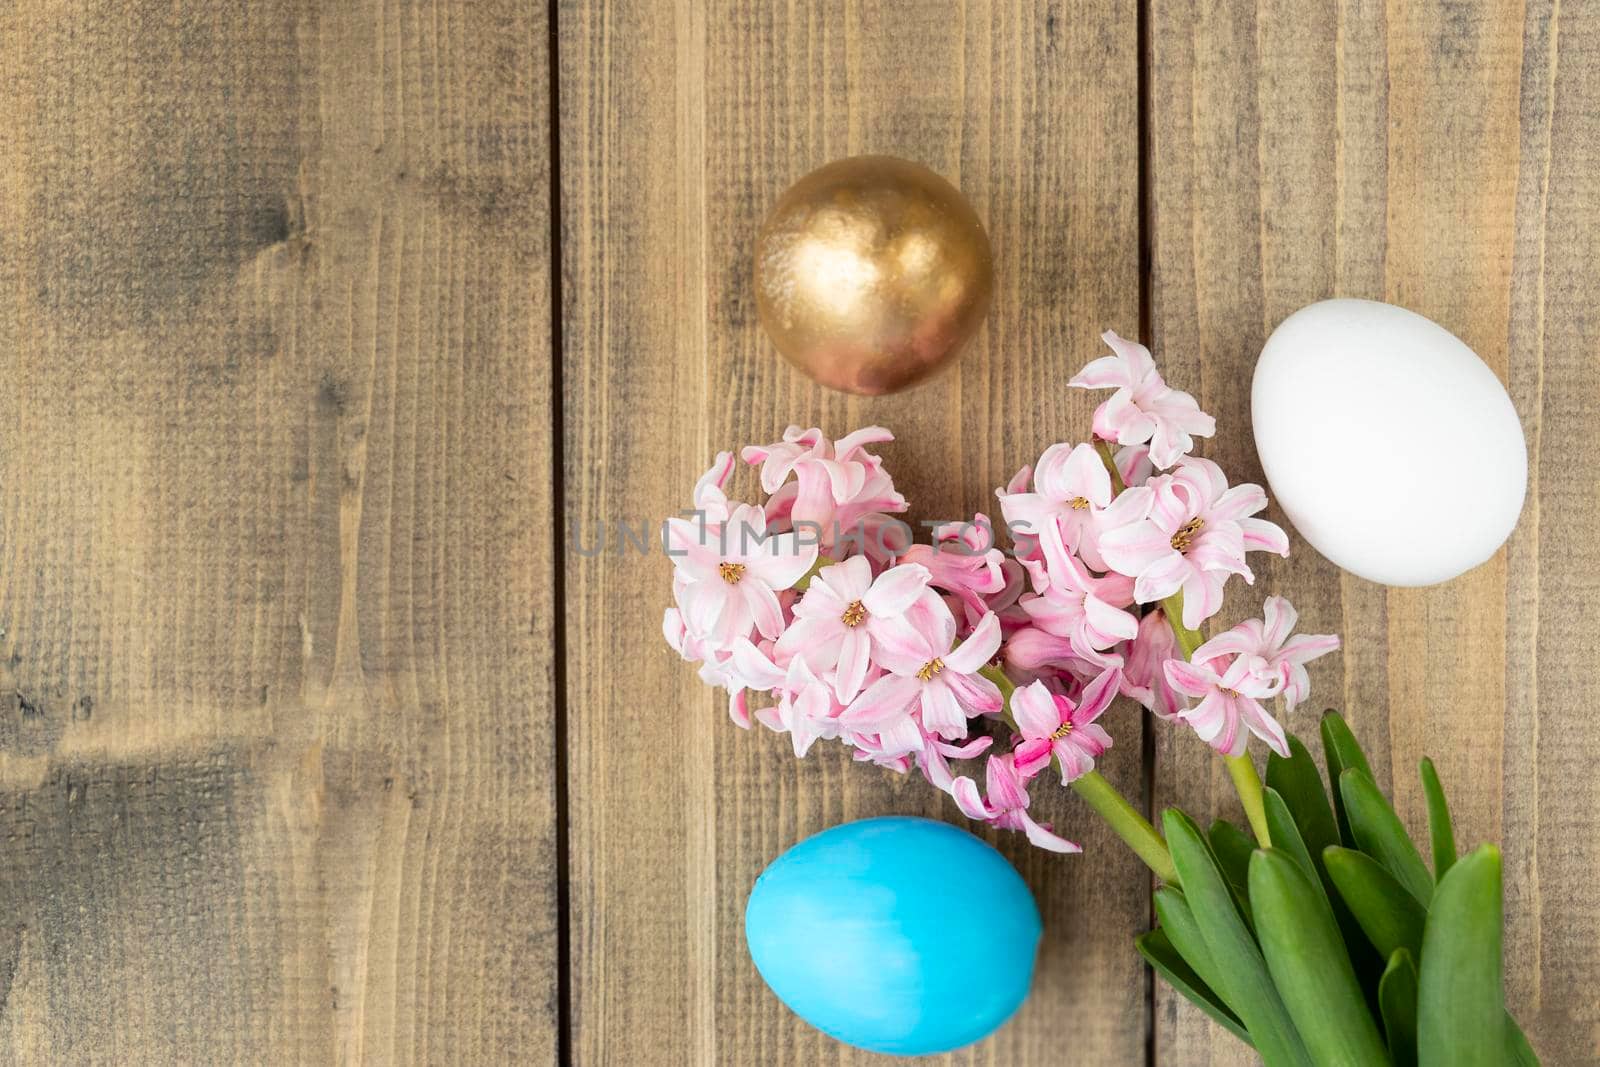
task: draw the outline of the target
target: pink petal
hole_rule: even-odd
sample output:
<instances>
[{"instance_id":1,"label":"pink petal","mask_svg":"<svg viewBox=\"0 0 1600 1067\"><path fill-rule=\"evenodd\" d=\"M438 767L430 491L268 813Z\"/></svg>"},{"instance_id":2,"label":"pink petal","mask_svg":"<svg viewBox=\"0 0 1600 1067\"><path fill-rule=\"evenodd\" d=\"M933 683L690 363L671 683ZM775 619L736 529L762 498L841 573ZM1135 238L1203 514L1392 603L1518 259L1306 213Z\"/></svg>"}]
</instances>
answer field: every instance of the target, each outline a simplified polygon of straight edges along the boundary
<instances>
[{"instance_id":1,"label":"pink petal","mask_svg":"<svg viewBox=\"0 0 1600 1067\"><path fill-rule=\"evenodd\" d=\"M926 567L913 563L894 567L881 574L859 598L872 616L895 616L904 613L917 599L928 585L930 574ZM865 557L856 557L865 565Z\"/></svg>"},{"instance_id":2,"label":"pink petal","mask_svg":"<svg viewBox=\"0 0 1600 1067\"><path fill-rule=\"evenodd\" d=\"M1053 753L1052 743L1045 737L1022 741L1013 751L1014 766L1020 776L1026 779L1031 779L1039 774L1049 766Z\"/></svg>"},{"instance_id":3,"label":"pink petal","mask_svg":"<svg viewBox=\"0 0 1600 1067\"><path fill-rule=\"evenodd\" d=\"M980 675L972 674L961 674L947 670L940 676L950 689L958 702L969 715L988 715L1000 712L1005 705L999 689L994 683Z\"/></svg>"},{"instance_id":4,"label":"pink petal","mask_svg":"<svg viewBox=\"0 0 1600 1067\"><path fill-rule=\"evenodd\" d=\"M985 614L969 637L959 646L941 657L947 669L963 674L973 674L989 664L999 649L1002 639L998 616L990 612Z\"/></svg>"},{"instance_id":5,"label":"pink petal","mask_svg":"<svg viewBox=\"0 0 1600 1067\"><path fill-rule=\"evenodd\" d=\"M1183 586L1193 576L1200 573L1182 554L1168 548L1165 555L1159 558L1137 575L1134 592L1135 598L1142 603L1152 603L1166 598Z\"/></svg>"},{"instance_id":6,"label":"pink petal","mask_svg":"<svg viewBox=\"0 0 1600 1067\"><path fill-rule=\"evenodd\" d=\"M1060 724L1060 713L1053 695L1042 682L1036 681L1029 685L1018 689L1011 696L1011 710L1022 737L1029 739L1047 738Z\"/></svg>"},{"instance_id":7,"label":"pink petal","mask_svg":"<svg viewBox=\"0 0 1600 1067\"><path fill-rule=\"evenodd\" d=\"M749 729L751 724L748 705L747 690L741 688L730 692L728 709L731 720L738 726L744 729Z\"/></svg>"},{"instance_id":8,"label":"pink petal","mask_svg":"<svg viewBox=\"0 0 1600 1067\"><path fill-rule=\"evenodd\" d=\"M761 580L747 578L734 587L735 594L743 596L756 627L763 637L775 640L785 630L781 606L773 589Z\"/></svg>"},{"instance_id":9,"label":"pink petal","mask_svg":"<svg viewBox=\"0 0 1600 1067\"><path fill-rule=\"evenodd\" d=\"M818 547L815 543L801 544L797 533L774 535L761 544L760 548L744 559L751 575L777 589L786 589L792 586L812 568L818 556Z\"/></svg>"},{"instance_id":10,"label":"pink petal","mask_svg":"<svg viewBox=\"0 0 1600 1067\"><path fill-rule=\"evenodd\" d=\"M993 813L988 809L980 795L976 782L971 777L961 776L953 781L950 792L958 807L967 817L980 821L987 821L993 817Z\"/></svg>"},{"instance_id":11,"label":"pink petal","mask_svg":"<svg viewBox=\"0 0 1600 1067\"><path fill-rule=\"evenodd\" d=\"M839 439L834 445L836 458L849 459L853 458L852 453L869 445L891 442L895 436L886 428L874 425L859 429Z\"/></svg>"},{"instance_id":12,"label":"pink petal","mask_svg":"<svg viewBox=\"0 0 1600 1067\"><path fill-rule=\"evenodd\" d=\"M884 727L905 716L913 703L921 693L922 686L916 679L889 673L869 686L848 705L840 716L841 724L860 732L881 732Z\"/></svg>"},{"instance_id":13,"label":"pink petal","mask_svg":"<svg viewBox=\"0 0 1600 1067\"><path fill-rule=\"evenodd\" d=\"M686 626L690 634L701 637L711 634L716 627L730 598L731 587L719 578L712 578L685 586L679 595L679 606Z\"/></svg>"},{"instance_id":14,"label":"pink petal","mask_svg":"<svg viewBox=\"0 0 1600 1067\"><path fill-rule=\"evenodd\" d=\"M1005 644L1005 657L1006 663L1024 670L1034 670L1053 664L1062 663L1075 657L1070 640L1033 627L1026 627L1014 632Z\"/></svg>"},{"instance_id":15,"label":"pink petal","mask_svg":"<svg viewBox=\"0 0 1600 1067\"><path fill-rule=\"evenodd\" d=\"M1267 497L1261 486L1249 483L1244 483L1226 490L1213 504L1210 510L1210 516L1219 520L1238 520L1255 514L1267 507Z\"/></svg>"},{"instance_id":16,"label":"pink petal","mask_svg":"<svg viewBox=\"0 0 1600 1067\"><path fill-rule=\"evenodd\" d=\"M942 680L936 677L921 686L921 695L922 726L929 732L945 738L964 738L967 734L966 718L953 692Z\"/></svg>"},{"instance_id":17,"label":"pink petal","mask_svg":"<svg viewBox=\"0 0 1600 1067\"><path fill-rule=\"evenodd\" d=\"M924 740L922 730L910 716L906 715L894 719L880 727L877 733L878 742L882 755L891 758L902 755L924 751Z\"/></svg>"},{"instance_id":18,"label":"pink petal","mask_svg":"<svg viewBox=\"0 0 1600 1067\"><path fill-rule=\"evenodd\" d=\"M1164 478L1153 479L1150 485L1153 495L1149 518L1168 538L1202 509L1204 502L1195 491L1194 486L1190 483L1177 480L1177 475Z\"/></svg>"},{"instance_id":19,"label":"pink petal","mask_svg":"<svg viewBox=\"0 0 1600 1067\"><path fill-rule=\"evenodd\" d=\"M1132 384L1128 366L1116 354L1097 358L1086 365L1067 382L1071 386L1088 389L1099 389L1124 387Z\"/></svg>"},{"instance_id":20,"label":"pink petal","mask_svg":"<svg viewBox=\"0 0 1600 1067\"><path fill-rule=\"evenodd\" d=\"M1020 820L1027 839L1036 846L1051 851L1061 853L1078 853L1082 851L1081 846L1057 835L1035 821L1024 813L1020 813Z\"/></svg>"},{"instance_id":21,"label":"pink petal","mask_svg":"<svg viewBox=\"0 0 1600 1067\"><path fill-rule=\"evenodd\" d=\"M1209 694L1195 707L1179 712L1179 718L1190 725L1198 736L1213 747L1230 755L1238 753L1233 750L1236 744L1242 752L1243 739L1238 733L1238 717L1227 698L1214 691Z\"/></svg>"},{"instance_id":22,"label":"pink petal","mask_svg":"<svg viewBox=\"0 0 1600 1067\"><path fill-rule=\"evenodd\" d=\"M1189 629L1198 630L1203 623L1220 609L1223 599L1223 588L1227 575L1221 572L1209 571L1205 572L1195 571L1186 578L1182 586L1184 595L1182 624Z\"/></svg>"},{"instance_id":23,"label":"pink petal","mask_svg":"<svg viewBox=\"0 0 1600 1067\"><path fill-rule=\"evenodd\" d=\"M1113 331L1107 330L1102 335L1102 339L1122 361L1127 370L1128 384L1137 384L1156 371L1154 360L1148 348L1137 342L1123 338Z\"/></svg>"},{"instance_id":24,"label":"pink petal","mask_svg":"<svg viewBox=\"0 0 1600 1067\"><path fill-rule=\"evenodd\" d=\"M1098 547L1105 561L1114 571L1137 578L1158 561L1168 556L1177 556L1170 543L1171 535L1162 531L1155 523L1147 519L1114 529L1104 531L1099 538Z\"/></svg>"},{"instance_id":25,"label":"pink petal","mask_svg":"<svg viewBox=\"0 0 1600 1067\"><path fill-rule=\"evenodd\" d=\"M1218 676L1210 669L1174 658L1166 660L1163 667L1167 682L1173 689L1192 697L1206 696L1214 692L1220 684Z\"/></svg>"},{"instance_id":26,"label":"pink petal","mask_svg":"<svg viewBox=\"0 0 1600 1067\"><path fill-rule=\"evenodd\" d=\"M735 674L746 686L760 690L772 690L785 682L785 672L780 669L748 640L742 638L734 641L731 650L731 658Z\"/></svg>"},{"instance_id":27,"label":"pink petal","mask_svg":"<svg viewBox=\"0 0 1600 1067\"><path fill-rule=\"evenodd\" d=\"M1114 700L1119 690L1121 681L1121 671L1113 668L1104 671L1088 683L1080 697L1078 706L1071 717L1075 727L1085 726L1099 717Z\"/></svg>"},{"instance_id":28,"label":"pink petal","mask_svg":"<svg viewBox=\"0 0 1600 1067\"><path fill-rule=\"evenodd\" d=\"M835 683L837 695L841 703L849 704L860 692L870 665L871 640L865 631L858 629L847 630L840 646Z\"/></svg>"},{"instance_id":29,"label":"pink petal","mask_svg":"<svg viewBox=\"0 0 1600 1067\"><path fill-rule=\"evenodd\" d=\"M717 565L721 558L717 542L717 527L709 525L705 526L680 518L668 518L665 523L665 547L676 571L685 577L697 581L717 578Z\"/></svg>"},{"instance_id":30,"label":"pink petal","mask_svg":"<svg viewBox=\"0 0 1600 1067\"><path fill-rule=\"evenodd\" d=\"M1081 496L1097 507L1103 508L1110 503L1112 490L1109 473L1095 447L1087 443L1075 445L1066 461L1065 476L1067 492L1062 499Z\"/></svg>"},{"instance_id":31,"label":"pink petal","mask_svg":"<svg viewBox=\"0 0 1600 1067\"><path fill-rule=\"evenodd\" d=\"M1063 785L1069 784L1095 767L1093 758L1076 746L1065 741L1055 743L1053 750L1061 768Z\"/></svg>"},{"instance_id":32,"label":"pink petal","mask_svg":"<svg viewBox=\"0 0 1600 1067\"><path fill-rule=\"evenodd\" d=\"M1261 650L1261 641L1241 625L1214 637L1205 642L1194 651L1193 661L1203 663L1227 655L1244 655L1259 654Z\"/></svg>"},{"instance_id":33,"label":"pink petal","mask_svg":"<svg viewBox=\"0 0 1600 1067\"><path fill-rule=\"evenodd\" d=\"M1099 523L1102 533L1134 523L1147 517L1154 503L1154 490L1147 486L1139 486L1126 489L1115 497L1099 517Z\"/></svg>"},{"instance_id":34,"label":"pink petal","mask_svg":"<svg viewBox=\"0 0 1600 1067\"><path fill-rule=\"evenodd\" d=\"M1277 649L1281 647L1292 631L1298 619L1298 612L1286 598L1279 596L1268 596L1263 602L1263 642L1267 649Z\"/></svg>"},{"instance_id":35,"label":"pink petal","mask_svg":"<svg viewBox=\"0 0 1600 1067\"><path fill-rule=\"evenodd\" d=\"M1107 731L1097 723L1089 723L1075 729L1068 739L1090 756L1097 757L1113 746L1113 740Z\"/></svg>"},{"instance_id":36,"label":"pink petal","mask_svg":"<svg viewBox=\"0 0 1600 1067\"><path fill-rule=\"evenodd\" d=\"M1015 767L1011 754L1002 753L989 756L986 766L986 780L989 803L992 809L1002 812L1025 809L1030 802L1023 782Z\"/></svg>"},{"instance_id":37,"label":"pink petal","mask_svg":"<svg viewBox=\"0 0 1600 1067\"><path fill-rule=\"evenodd\" d=\"M1094 415L1094 427L1097 435L1107 430L1118 444L1140 444L1150 440L1157 427L1156 421L1134 403L1130 393L1124 389L1120 389L1100 405Z\"/></svg>"},{"instance_id":38,"label":"pink petal","mask_svg":"<svg viewBox=\"0 0 1600 1067\"><path fill-rule=\"evenodd\" d=\"M1086 623L1097 649L1105 649L1120 640L1127 640L1135 637L1138 630L1138 621L1131 613L1113 607L1092 594L1085 598L1083 606Z\"/></svg>"},{"instance_id":39,"label":"pink petal","mask_svg":"<svg viewBox=\"0 0 1600 1067\"><path fill-rule=\"evenodd\" d=\"M1302 664L1338 649L1342 643L1337 635L1295 635L1284 643L1279 658L1292 664Z\"/></svg>"},{"instance_id":40,"label":"pink petal","mask_svg":"<svg viewBox=\"0 0 1600 1067\"><path fill-rule=\"evenodd\" d=\"M1077 494L1069 478L1069 463L1073 450L1071 446L1061 442L1047 448L1034 468L1033 483L1039 494L1053 502L1061 502Z\"/></svg>"},{"instance_id":41,"label":"pink petal","mask_svg":"<svg viewBox=\"0 0 1600 1067\"><path fill-rule=\"evenodd\" d=\"M1266 520L1254 518L1247 518L1239 520L1243 536L1243 547L1250 551L1266 551L1286 557L1289 553L1289 543L1287 535L1282 528Z\"/></svg>"},{"instance_id":42,"label":"pink petal","mask_svg":"<svg viewBox=\"0 0 1600 1067\"><path fill-rule=\"evenodd\" d=\"M1290 753L1284 729L1256 700L1243 697L1236 701L1241 718L1250 731L1264 741L1272 751L1285 758L1289 757Z\"/></svg>"},{"instance_id":43,"label":"pink petal","mask_svg":"<svg viewBox=\"0 0 1600 1067\"><path fill-rule=\"evenodd\" d=\"M1217 508L1220 501L1226 499L1229 492L1227 480L1219 465L1213 461L1199 457L1187 457L1173 474L1174 482L1189 487L1192 502L1200 509L1219 519L1230 519L1238 516L1228 514L1217 514ZM1264 507L1265 499L1263 494L1262 501Z\"/></svg>"}]
</instances>

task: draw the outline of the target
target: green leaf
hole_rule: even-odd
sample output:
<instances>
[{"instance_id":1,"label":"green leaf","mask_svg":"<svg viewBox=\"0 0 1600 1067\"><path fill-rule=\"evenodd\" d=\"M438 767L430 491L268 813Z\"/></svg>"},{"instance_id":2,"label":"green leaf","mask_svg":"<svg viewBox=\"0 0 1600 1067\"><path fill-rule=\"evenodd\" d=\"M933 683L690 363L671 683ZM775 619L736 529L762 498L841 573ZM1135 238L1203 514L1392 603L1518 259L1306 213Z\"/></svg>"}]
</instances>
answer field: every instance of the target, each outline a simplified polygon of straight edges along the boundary
<instances>
[{"instance_id":1,"label":"green leaf","mask_svg":"<svg viewBox=\"0 0 1600 1067\"><path fill-rule=\"evenodd\" d=\"M1510 1063L1515 1067L1540 1067L1540 1062L1522 1030L1508 1014L1506 1020L1507 1055Z\"/></svg>"},{"instance_id":2,"label":"green leaf","mask_svg":"<svg viewBox=\"0 0 1600 1067\"><path fill-rule=\"evenodd\" d=\"M1205 942L1193 913L1182 891L1170 886L1162 886L1153 893L1153 903L1160 926L1167 934L1169 941L1208 987L1215 990L1219 982L1216 965Z\"/></svg>"},{"instance_id":3,"label":"green leaf","mask_svg":"<svg viewBox=\"0 0 1600 1067\"><path fill-rule=\"evenodd\" d=\"M1289 756L1269 755L1266 774L1268 786L1278 792L1291 814L1342 932L1358 976L1364 988L1374 995L1385 960L1370 948L1360 927L1341 898L1324 864L1323 855L1325 848L1341 844L1338 824L1318 767L1300 738L1289 735ZM1273 830L1273 842L1278 843L1278 832Z\"/></svg>"},{"instance_id":4,"label":"green leaf","mask_svg":"<svg viewBox=\"0 0 1600 1067\"><path fill-rule=\"evenodd\" d=\"M1290 755L1286 758L1273 753L1267 758L1266 785L1279 793L1292 815L1307 850L1319 867L1322 849L1340 842L1338 825L1319 771L1305 746L1297 737L1290 735L1288 739Z\"/></svg>"},{"instance_id":5,"label":"green leaf","mask_svg":"<svg viewBox=\"0 0 1600 1067\"><path fill-rule=\"evenodd\" d=\"M1250 856L1255 847L1255 840L1242 829L1226 820L1219 819L1213 822L1208 835L1208 840L1220 868L1234 893L1235 901L1247 925L1254 925L1248 898L1248 867Z\"/></svg>"},{"instance_id":6,"label":"green leaf","mask_svg":"<svg viewBox=\"0 0 1600 1067\"><path fill-rule=\"evenodd\" d=\"M1249 1046L1250 1040L1242 1022L1225 1006L1215 992L1198 976L1172 944L1163 930L1157 928L1142 935L1135 942L1139 952L1169 984L1213 1019Z\"/></svg>"},{"instance_id":7,"label":"green leaf","mask_svg":"<svg viewBox=\"0 0 1600 1067\"><path fill-rule=\"evenodd\" d=\"M1348 820L1340 784L1344 770L1357 767L1371 775L1371 770L1364 753L1342 717L1330 709L1320 722L1330 789L1341 839L1347 847L1357 847Z\"/></svg>"},{"instance_id":8,"label":"green leaf","mask_svg":"<svg viewBox=\"0 0 1600 1067\"><path fill-rule=\"evenodd\" d=\"M1434 766L1429 758L1425 757L1420 762L1419 771L1427 801L1430 833L1435 879L1442 878L1457 858L1452 822L1447 802Z\"/></svg>"},{"instance_id":9,"label":"green leaf","mask_svg":"<svg viewBox=\"0 0 1600 1067\"><path fill-rule=\"evenodd\" d=\"M1195 823L1181 811L1168 808L1163 817L1165 835L1187 900L1213 967L1214 987L1227 1006L1243 1021L1267 1067L1309 1067L1312 1063L1268 972L1266 963L1234 902L1232 893L1211 849Z\"/></svg>"},{"instance_id":10,"label":"green leaf","mask_svg":"<svg viewBox=\"0 0 1600 1067\"><path fill-rule=\"evenodd\" d=\"M1272 980L1308 1052L1316 1064L1357 1064L1374 1067L1389 1063L1389 1055L1365 1000L1340 933L1313 874L1287 853L1276 847L1254 852L1249 869L1250 896L1256 912L1258 937Z\"/></svg>"},{"instance_id":11,"label":"green leaf","mask_svg":"<svg viewBox=\"0 0 1600 1067\"><path fill-rule=\"evenodd\" d=\"M1426 908L1433 892L1433 879L1398 817L1367 771L1357 768L1348 768L1340 776L1340 789L1357 847L1380 863Z\"/></svg>"},{"instance_id":12,"label":"green leaf","mask_svg":"<svg viewBox=\"0 0 1600 1067\"><path fill-rule=\"evenodd\" d=\"M1385 868L1367 854L1331 845L1324 853L1324 862L1340 896L1375 949L1387 960L1398 950L1405 950L1415 958L1421 952L1426 911Z\"/></svg>"},{"instance_id":13,"label":"green leaf","mask_svg":"<svg viewBox=\"0 0 1600 1067\"><path fill-rule=\"evenodd\" d=\"M1457 861L1441 881L1428 913L1420 965L1418 1043L1420 1067L1489 1067L1502 1064L1508 1048L1503 993L1502 958L1502 926L1503 918L1501 856L1495 845L1485 845Z\"/></svg>"},{"instance_id":14,"label":"green leaf","mask_svg":"<svg viewBox=\"0 0 1600 1067\"><path fill-rule=\"evenodd\" d=\"M1418 974L1411 955L1404 949L1397 949L1391 956L1379 984L1379 1001L1391 1057L1397 1067L1413 1067L1417 1064L1418 988Z\"/></svg>"},{"instance_id":15,"label":"green leaf","mask_svg":"<svg viewBox=\"0 0 1600 1067\"><path fill-rule=\"evenodd\" d=\"M1264 807L1273 847L1281 850L1297 863L1311 884L1317 898L1331 910L1331 905L1322 884L1321 875L1309 852L1296 823L1282 796L1269 786L1264 793Z\"/></svg>"}]
</instances>

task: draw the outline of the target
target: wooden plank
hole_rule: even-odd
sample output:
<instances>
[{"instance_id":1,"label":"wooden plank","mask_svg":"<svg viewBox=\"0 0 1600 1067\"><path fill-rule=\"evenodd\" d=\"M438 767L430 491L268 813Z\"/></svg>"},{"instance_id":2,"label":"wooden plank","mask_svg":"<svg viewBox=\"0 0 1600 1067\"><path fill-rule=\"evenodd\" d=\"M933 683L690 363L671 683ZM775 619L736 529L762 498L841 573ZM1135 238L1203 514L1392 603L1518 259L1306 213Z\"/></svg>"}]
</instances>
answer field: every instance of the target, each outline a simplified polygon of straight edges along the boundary
<instances>
[{"instance_id":1,"label":"wooden plank","mask_svg":"<svg viewBox=\"0 0 1600 1067\"><path fill-rule=\"evenodd\" d=\"M567 516L587 550L605 521L614 543L600 556L568 554L573 1050L578 1062L860 1063L867 1061L795 1020L762 985L742 947L742 905L758 872L785 847L838 821L895 811L959 818L922 782L852 765L838 746L824 745L796 762L785 739L730 727L721 704L656 636L654 621L669 599L666 559L617 553L615 522L655 521L686 506L691 485L716 449L776 439L788 422L843 430L877 421L901 436L885 453L919 520L993 510L992 489L1051 442L1087 434L1092 397L1063 388L1066 377L1097 352L1099 330L1138 328L1136 30L1133 4L1099 2L1068 13L1048 3L650 4L564 2L559 24ZM761 216L788 183L827 160L868 151L907 155L960 183L988 224L997 253L998 299L983 336L956 373L907 396L865 401L824 393L780 363L755 322L749 258ZM1141 1062L1146 1038L1145 980L1130 940L1147 922L1143 871L1070 795L1044 791L1039 806L1087 844L1088 856L1068 860L1031 852L1012 835L998 840L1036 892L1049 927L1033 998L1002 1034L951 1063ZM1120 709L1108 775L1136 796L1141 790L1139 717Z\"/></svg>"},{"instance_id":2,"label":"wooden plank","mask_svg":"<svg viewBox=\"0 0 1600 1067\"><path fill-rule=\"evenodd\" d=\"M0 10L0 551L0 1052L5 1062L553 1062L557 1027L553 826L548 41L543 6L500 0L470 5L60 4L31 0Z\"/></svg>"},{"instance_id":3,"label":"wooden plank","mask_svg":"<svg viewBox=\"0 0 1600 1067\"><path fill-rule=\"evenodd\" d=\"M1249 433L1247 379L1268 332L1299 305L1336 294L1384 299L1416 309L1457 333L1509 384L1529 432L1535 471L1529 506L1508 551L1459 581L1430 590L1386 590L1341 573L1300 542L1292 559L1258 567L1262 587L1285 593L1300 606L1306 629L1342 631L1346 653L1313 668L1313 687L1346 710L1411 826L1426 821L1414 763L1431 753L1450 791L1463 842L1502 839L1507 847L1512 1007L1527 1018L1548 1062L1584 1062L1597 1055L1592 946L1600 921L1592 875L1600 861L1600 840L1580 813L1590 778L1575 767L1600 751L1600 740L1570 695L1593 670L1583 630L1567 623L1592 594L1587 530L1596 513L1594 472L1582 464L1579 426L1595 393L1594 279L1580 263L1595 239L1595 13L1574 5L1381 5L1365 0L1318 4L1194 5L1154 0L1149 33L1153 253L1152 327L1158 358L1219 417L1220 433L1205 449L1237 479L1261 479ZM1157 800L1212 811L1232 796L1215 760L1190 737L1161 734L1157 746ZM1182 1064L1248 1062L1231 1039L1163 987L1158 993L1157 1059ZM1239 590L1219 623L1253 612L1256 599ZM1558 453L1540 448L1553 429L1562 436ZM1311 708L1291 728L1314 729Z\"/></svg>"}]
</instances>

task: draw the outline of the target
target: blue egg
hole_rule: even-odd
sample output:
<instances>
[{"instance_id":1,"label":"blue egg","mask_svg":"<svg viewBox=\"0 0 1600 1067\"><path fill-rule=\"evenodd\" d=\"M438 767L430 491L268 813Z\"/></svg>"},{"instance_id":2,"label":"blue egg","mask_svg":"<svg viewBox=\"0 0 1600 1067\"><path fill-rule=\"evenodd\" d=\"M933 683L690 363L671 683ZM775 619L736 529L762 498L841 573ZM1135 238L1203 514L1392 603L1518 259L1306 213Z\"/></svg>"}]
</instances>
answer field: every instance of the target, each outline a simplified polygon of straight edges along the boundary
<instances>
[{"instance_id":1,"label":"blue egg","mask_svg":"<svg viewBox=\"0 0 1600 1067\"><path fill-rule=\"evenodd\" d=\"M852 822L819 833L790 848L764 871L751 892L744 921L750 956L770 989L802 1019L840 1041L876 1052L917 1055L948 1051L981 1039L1002 1025L1026 999L1041 933L1040 915L1024 880L997 850L963 830L940 822L911 817L885 817Z\"/></svg>"}]
</instances>

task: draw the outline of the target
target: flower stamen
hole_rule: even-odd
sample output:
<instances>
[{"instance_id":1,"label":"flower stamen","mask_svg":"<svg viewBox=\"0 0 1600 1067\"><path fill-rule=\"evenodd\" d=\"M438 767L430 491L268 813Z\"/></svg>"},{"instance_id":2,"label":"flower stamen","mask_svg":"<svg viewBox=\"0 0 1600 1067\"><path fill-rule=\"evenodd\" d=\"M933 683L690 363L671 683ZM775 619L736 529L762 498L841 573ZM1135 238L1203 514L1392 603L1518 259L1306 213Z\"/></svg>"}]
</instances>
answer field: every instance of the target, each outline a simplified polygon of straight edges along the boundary
<instances>
[{"instance_id":1,"label":"flower stamen","mask_svg":"<svg viewBox=\"0 0 1600 1067\"><path fill-rule=\"evenodd\" d=\"M1077 496L1067 501L1067 506L1073 510L1081 511L1086 510L1090 507L1090 503L1084 496Z\"/></svg>"},{"instance_id":2,"label":"flower stamen","mask_svg":"<svg viewBox=\"0 0 1600 1067\"><path fill-rule=\"evenodd\" d=\"M745 573L746 567L743 563L725 561L718 564L718 571L722 579L729 585L735 585L739 583Z\"/></svg>"},{"instance_id":3,"label":"flower stamen","mask_svg":"<svg viewBox=\"0 0 1600 1067\"><path fill-rule=\"evenodd\" d=\"M1195 537L1204 524L1204 520L1197 516L1180 526L1172 536L1169 543L1172 549L1181 553L1189 550Z\"/></svg>"},{"instance_id":4,"label":"flower stamen","mask_svg":"<svg viewBox=\"0 0 1600 1067\"><path fill-rule=\"evenodd\" d=\"M841 621L846 627L854 629L867 617L867 610L861 600L856 600L848 604L841 616Z\"/></svg>"},{"instance_id":5,"label":"flower stamen","mask_svg":"<svg viewBox=\"0 0 1600 1067\"><path fill-rule=\"evenodd\" d=\"M1074 724L1069 721L1060 724L1055 731L1050 734L1050 740L1054 741L1063 739L1069 735L1074 729Z\"/></svg>"},{"instance_id":6,"label":"flower stamen","mask_svg":"<svg viewBox=\"0 0 1600 1067\"><path fill-rule=\"evenodd\" d=\"M942 659L936 657L926 663L918 670L916 675L918 679L925 682L930 680L944 669L944 665Z\"/></svg>"}]
</instances>

